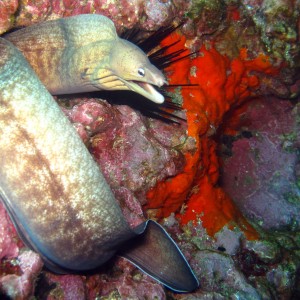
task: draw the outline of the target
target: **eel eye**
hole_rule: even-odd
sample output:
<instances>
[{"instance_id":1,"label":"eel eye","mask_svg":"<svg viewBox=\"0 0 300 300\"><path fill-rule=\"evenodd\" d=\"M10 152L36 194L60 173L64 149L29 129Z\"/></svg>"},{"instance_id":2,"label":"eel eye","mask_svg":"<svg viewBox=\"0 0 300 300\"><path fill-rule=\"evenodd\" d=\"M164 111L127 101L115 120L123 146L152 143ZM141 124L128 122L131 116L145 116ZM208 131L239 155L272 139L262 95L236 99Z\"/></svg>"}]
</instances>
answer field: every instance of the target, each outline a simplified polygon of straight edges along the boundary
<instances>
[{"instance_id":1,"label":"eel eye","mask_svg":"<svg viewBox=\"0 0 300 300\"><path fill-rule=\"evenodd\" d=\"M138 70L138 74L142 77L146 76L145 75L145 70L143 68L139 68Z\"/></svg>"}]
</instances>

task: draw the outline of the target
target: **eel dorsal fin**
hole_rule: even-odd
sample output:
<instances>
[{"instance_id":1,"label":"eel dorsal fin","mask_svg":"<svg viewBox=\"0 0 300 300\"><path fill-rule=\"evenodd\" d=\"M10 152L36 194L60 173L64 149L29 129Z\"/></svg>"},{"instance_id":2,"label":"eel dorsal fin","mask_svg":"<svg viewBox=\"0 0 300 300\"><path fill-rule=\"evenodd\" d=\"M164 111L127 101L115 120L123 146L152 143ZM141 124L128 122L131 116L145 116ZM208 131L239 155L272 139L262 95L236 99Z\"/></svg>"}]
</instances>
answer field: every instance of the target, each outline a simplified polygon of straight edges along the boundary
<instances>
[{"instance_id":1,"label":"eel dorsal fin","mask_svg":"<svg viewBox=\"0 0 300 300\"><path fill-rule=\"evenodd\" d=\"M152 220L148 220L135 228L134 230L138 235L134 240L130 240L127 245L125 244L121 251L117 253L131 262L144 272L169 288L177 292L190 292L198 288L199 283L187 261L178 247L162 226Z\"/></svg>"}]
</instances>

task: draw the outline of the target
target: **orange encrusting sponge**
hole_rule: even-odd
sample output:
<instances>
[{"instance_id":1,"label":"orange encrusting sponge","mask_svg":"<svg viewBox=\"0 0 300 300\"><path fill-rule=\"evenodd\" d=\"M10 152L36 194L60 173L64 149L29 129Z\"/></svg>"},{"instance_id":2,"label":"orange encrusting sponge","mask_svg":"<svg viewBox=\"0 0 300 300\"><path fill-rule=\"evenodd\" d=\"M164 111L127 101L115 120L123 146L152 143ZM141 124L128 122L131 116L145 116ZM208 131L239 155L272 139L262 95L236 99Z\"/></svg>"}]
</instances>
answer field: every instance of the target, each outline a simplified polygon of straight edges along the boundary
<instances>
[{"instance_id":1,"label":"orange encrusting sponge","mask_svg":"<svg viewBox=\"0 0 300 300\"><path fill-rule=\"evenodd\" d=\"M217 144L211 137L222 123L224 115L234 105L239 104L251 96L255 88L259 86L259 78L255 75L250 75L251 71L269 73L274 73L278 70L272 66L266 56L260 55L256 58L251 60L247 59L247 49L241 49L239 56L231 61L226 56L221 55L211 44L208 50L204 45L200 50L200 55L193 59L183 59L170 66L166 71L169 77L169 84L194 84L198 86L182 87L183 107L187 112L188 135L195 139L197 151L185 154L186 162L183 172L172 178L159 183L147 193L148 202L145 209L155 209L158 218L169 216L172 212L176 212L182 224L186 224L190 221L196 221L199 216L209 235L214 235L226 224L230 226L239 225L249 239L257 238L257 234L234 205L231 200L217 184L219 176L219 166L216 152ZM170 50L175 51L185 47L185 37L173 33L162 42L162 46L168 45L179 39L180 41Z\"/></svg>"}]
</instances>

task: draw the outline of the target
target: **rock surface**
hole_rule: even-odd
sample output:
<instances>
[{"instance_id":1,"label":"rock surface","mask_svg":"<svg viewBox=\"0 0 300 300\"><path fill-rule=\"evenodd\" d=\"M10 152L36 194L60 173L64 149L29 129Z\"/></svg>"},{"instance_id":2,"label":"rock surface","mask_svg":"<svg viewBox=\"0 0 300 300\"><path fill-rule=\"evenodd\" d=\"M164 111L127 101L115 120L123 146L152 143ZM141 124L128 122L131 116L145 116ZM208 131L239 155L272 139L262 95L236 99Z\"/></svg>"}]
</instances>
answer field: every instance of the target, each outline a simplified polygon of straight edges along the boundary
<instances>
[{"instance_id":1,"label":"rock surface","mask_svg":"<svg viewBox=\"0 0 300 300\"><path fill-rule=\"evenodd\" d=\"M300 144L299 125L300 108L287 101L268 97L252 101L243 117L251 124L242 127L252 137L239 139L233 143L231 158L225 159L224 166L223 186L225 190L232 198L236 204L247 217L257 223L265 229L281 229L300 230L300 196L299 175L296 171L299 163L299 148Z\"/></svg>"}]
</instances>

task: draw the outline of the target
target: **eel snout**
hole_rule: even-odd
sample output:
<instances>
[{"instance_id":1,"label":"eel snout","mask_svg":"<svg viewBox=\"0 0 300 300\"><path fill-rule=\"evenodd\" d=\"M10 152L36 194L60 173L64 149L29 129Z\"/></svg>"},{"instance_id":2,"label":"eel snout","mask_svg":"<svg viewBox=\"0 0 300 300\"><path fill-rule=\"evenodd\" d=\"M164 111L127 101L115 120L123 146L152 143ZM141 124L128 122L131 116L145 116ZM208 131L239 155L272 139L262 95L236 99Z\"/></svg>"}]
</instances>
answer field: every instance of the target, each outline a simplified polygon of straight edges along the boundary
<instances>
[{"instance_id":1,"label":"eel snout","mask_svg":"<svg viewBox=\"0 0 300 300\"><path fill-rule=\"evenodd\" d=\"M158 87L160 87L166 84L168 84L168 82L165 76L162 71L161 71L156 67L153 65L149 63L145 68L144 66L144 73L147 74L143 76L146 77L146 81L149 83Z\"/></svg>"}]
</instances>

